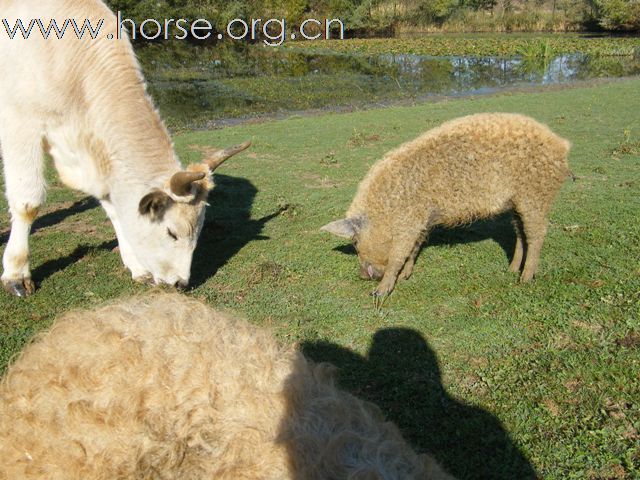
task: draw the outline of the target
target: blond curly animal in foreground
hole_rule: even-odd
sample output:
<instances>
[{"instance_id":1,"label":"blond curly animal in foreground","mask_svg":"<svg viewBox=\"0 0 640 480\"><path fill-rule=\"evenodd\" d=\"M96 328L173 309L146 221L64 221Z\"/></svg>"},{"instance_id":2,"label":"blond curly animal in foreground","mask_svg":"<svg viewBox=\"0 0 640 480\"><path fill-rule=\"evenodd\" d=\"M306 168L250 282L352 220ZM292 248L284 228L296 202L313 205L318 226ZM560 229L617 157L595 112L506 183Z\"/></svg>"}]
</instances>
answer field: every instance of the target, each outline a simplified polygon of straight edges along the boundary
<instances>
[{"instance_id":1,"label":"blond curly animal in foreground","mask_svg":"<svg viewBox=\"0 0 640 480\"><path fill-rule=\"evenodd\" d=\"M391 293L399 276L406 280L411 275L416 257L430 230L437 225L454 226L497 215L506 211L513 211L516 234L516 246L510 270L516 272L522 270L521 281L526 282L533 278L538 268L540 252L547 231L548 215L555 197L570 172L567 161L570 143L552 132L548 127L522 115L493 113L472 115L449 121L390 152L372 168L360 186L345 219L325 225L322 230L353 240L357 249L363 279L383 279L374 294L381 296Z\"/></svg>"},{"instance_id":2,"label":"blond curly animal in foreground","mask_svg":"<svg viewBox=\"0 0 640 480\"><path fill-rule=\"evenodd\" d=\"M7 372L0 389L0 479L94 480L131 479L301 479L450 479L431 458L416 455L401 437L395 425L384 422L377 408L335 388L328 364L313 365L291 348L279 345L268 333L183 296L167 294L135 299L94 311L81 311L67 314L27 348Z\"/></svg>"}]
</instances>

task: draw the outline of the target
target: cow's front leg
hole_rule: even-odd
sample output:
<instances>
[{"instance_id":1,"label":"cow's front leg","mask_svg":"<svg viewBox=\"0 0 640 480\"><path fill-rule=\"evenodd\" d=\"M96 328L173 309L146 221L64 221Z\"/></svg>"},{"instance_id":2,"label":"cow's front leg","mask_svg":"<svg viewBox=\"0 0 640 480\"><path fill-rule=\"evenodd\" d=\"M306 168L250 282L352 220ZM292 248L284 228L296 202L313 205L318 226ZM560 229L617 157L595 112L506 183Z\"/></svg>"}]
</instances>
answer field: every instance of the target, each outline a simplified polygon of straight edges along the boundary
<instances>
[{"instance_id":1,"label":"cow's front leg","mask_svg":"<svg viewBox=\"0 0 640 480\"><path fill-rule=\"evenodd\" d=\"M38 212L38 208L29 204L23 204L10 207L11 213L11 233L3 257L3 273L1 278L4 289L11 294L18 297L25 297L35 292L35 285L31 278L29 259L29 249L28 238L32 224Z\"/></svg>"},{"instance_id":2,"label":"cow's front leg","mask_svg":"<svg viewBox=\"0 0 640 480\"><path fill-rule=\"evenodd\" d=\"M116 211L112 203L107 200L102 200L101 203L111 222L116 233L120 255L125 266L129 269L134 280L145 283L153 279L152 278L148 271L139 263L131 247L123 234L122 228L117 216Z\"/></svg>"},{"instance_id":3,"label":"cow's front leg","mask_svg":"<svg viewBox=\"0 0 640 480\"><path fill-rule=\"evenodd\" d=\"M39 126L30 125L26 122L16 125L6 122L0 133L0 142L2 149L6 191L11 217L11 232L2 258L3 268L1 279L4 289L13 295L20 297L25 297L35 292L35 285L31 278L29 259L29 235L32 224L45 197L45 182L43 172L42 136Z\"/></svg>"}]
</instances>

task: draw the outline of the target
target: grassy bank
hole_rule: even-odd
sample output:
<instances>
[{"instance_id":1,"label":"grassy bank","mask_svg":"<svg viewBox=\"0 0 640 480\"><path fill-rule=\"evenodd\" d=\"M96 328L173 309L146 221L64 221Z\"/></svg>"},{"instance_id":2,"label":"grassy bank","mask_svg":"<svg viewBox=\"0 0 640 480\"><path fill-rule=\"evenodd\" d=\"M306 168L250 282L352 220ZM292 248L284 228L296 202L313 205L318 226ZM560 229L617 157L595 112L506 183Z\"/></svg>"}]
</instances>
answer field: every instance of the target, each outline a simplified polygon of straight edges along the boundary
<instances>
[{"instance_id":1,"label":"grassy bank","mask_svg":"<svg viewBox=\"0 0 640 480\"><path fill-rule=\"evenodd\" d=\"M208 148L250 138L255 142L251 152L222 167L194 262L191 295L220 308L231 309L276 333L282 342L298 344L312 359L332 361L341 368L341 382L348 390L377 403L417 449L431 452L461 479L527 479L537 474L546 479L628 479L640 477L639 421L640 417L640 237L640 133L636 99L640 80L625 80L597 87L541 93L507 95L246 125L217 131L184 133L174 139L183 161L198 161ZM374 284L358 280L355 255L343 242L317 232L320 226L343 215L362 176L385 151L448 119L480 111L514 111L534 116L574 143L570 163L579 180L565 184L553 211L539 277L532 284L520 285L507 268L514 240L508 217L435 233L418 259L412 279L399 285L381 313L375 312L369 294ZM113 249L115 236L102 211L91 201L65 190L51 174L49 200L31 238L33 274L40 290L26 301L0 296L0 369L36 332L45 329L59 313L148 290L131 282ZM0 202L0 246L6 243L8 219L4 197Z\"/></svg>"},{"instance_id":2,"label":"grassy bank","mask_svg":"<svg viewBox=\"0 0 640 480\"><path fill-rule=\"evenodd\" d=\"M170 128L186 130L213 126L231 119L318 109L331 110L413 102L437 95L463 95L474 92L493 92L517 85L564 83L597 78L640 75L640 38L589 37L576 35L459 35L409 36L399 39L353 40L341 42L292 42L281 48L223 42L215 46L196 47L184 42L178 42L139 46L138 53L149 88ZM565 53L579 53L565 58L558 58Z\"/></svg>"},{"instance_id":3,"label":"grassy bank","mask_svg":"<svg viewBox=\"0 0 640 480\"><path fill-rule=\"evenodd\" d=\"M572 14L565 12L557 14L550 10L533 7L516 12L501 9L494 11L488 11L468 9L459 9L443 22L434 22L424 25L414 25L410 21L399 22L395 29L396 33L409 33L417 31L431 33L474 32L510 33L517 32L557 32L562 33L584 31L588 23L582 14L576 12Z\"/></svg>"},{"instance_id":4,"label":"grassy bank","mask_svg":"<svg viewBox=\"0 0 640 480\"><path fill-rule=\"evenodd\" d=\"M511 56L518 55L540 46L544 46L552 50L555 54L572 53L582 53L591 55L622 56L640 54L640 37L618 37L577 34L543 34L537 33L497 34L451 34L413 35L409 33L399 39L353 39L341 41L327 40L284 44L289 48L302 48L309 51L328 51L344 53L355 53L372 55L385 54L408 54L438 56L474 55L483 56Z\"/></svg>"}]
</instances>

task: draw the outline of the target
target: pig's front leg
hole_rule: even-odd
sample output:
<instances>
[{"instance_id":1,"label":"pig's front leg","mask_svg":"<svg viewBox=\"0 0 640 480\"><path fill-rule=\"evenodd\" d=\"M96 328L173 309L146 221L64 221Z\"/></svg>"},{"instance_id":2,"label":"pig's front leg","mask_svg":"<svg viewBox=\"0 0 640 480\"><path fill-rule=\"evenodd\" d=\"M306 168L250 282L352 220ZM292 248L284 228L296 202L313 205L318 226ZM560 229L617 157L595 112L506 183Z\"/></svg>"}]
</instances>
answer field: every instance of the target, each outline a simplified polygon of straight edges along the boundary
<instances>
[{"instance_id":1,"label":"pig's front leg","mask_svg":"<svg viewBox=\"0 0 640 480\"><path fill-rule=\"evenodd\" d=\"M384 275L376 290L372 293L376 297L383 297L388 295L393 291L399 275L409 260L415 258L416 250L416 244L424 238L420 232L416 234L394 239L389 258Z\"/></svg>"}]
</instances>

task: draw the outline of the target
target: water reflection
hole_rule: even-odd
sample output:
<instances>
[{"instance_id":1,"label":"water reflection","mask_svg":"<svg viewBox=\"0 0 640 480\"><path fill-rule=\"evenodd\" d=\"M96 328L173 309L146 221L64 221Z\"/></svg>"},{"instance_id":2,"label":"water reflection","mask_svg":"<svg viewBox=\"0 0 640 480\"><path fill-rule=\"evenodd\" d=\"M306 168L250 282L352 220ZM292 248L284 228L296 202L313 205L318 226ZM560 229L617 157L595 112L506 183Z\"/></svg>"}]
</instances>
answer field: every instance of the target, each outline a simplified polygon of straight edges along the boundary
<instances>
[{"instance_id":1,"label":"water reflection","mask_svg":"<svg viewBox=\"0 0 640 480\"><path fill-rule=\"evenodd\" d=\"M171 125L196 125L222 119L280 112L343 106L359 106L375 103L424 98L434 95L448 95L457 96L489 92L520 85L547 85L606 77L620 77L640 74L640 57L594 57L581 54L561 55L549 59L458 56L454 57L433 57L401 54L372 56L329 54L311 54L256 46L228 47L159 46L154 45L138 51L153 95Z\"/></svg>"}]
</instances>

